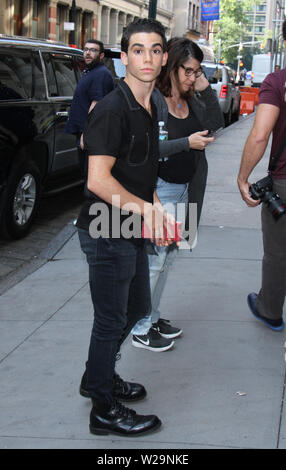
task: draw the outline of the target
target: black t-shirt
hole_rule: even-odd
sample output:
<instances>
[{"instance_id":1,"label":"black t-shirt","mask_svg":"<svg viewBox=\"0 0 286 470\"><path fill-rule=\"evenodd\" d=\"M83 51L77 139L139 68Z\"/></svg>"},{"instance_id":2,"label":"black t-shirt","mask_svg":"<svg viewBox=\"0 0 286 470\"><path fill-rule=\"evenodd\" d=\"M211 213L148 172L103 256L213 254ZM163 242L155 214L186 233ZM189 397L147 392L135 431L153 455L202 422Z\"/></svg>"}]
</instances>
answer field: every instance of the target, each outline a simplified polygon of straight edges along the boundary
<instances>
[{"instance_id":1,"label":"black t-shirt","mask_svg":"<svg viewBox=\"0 0 286 470\"><path fill-rule=\"evenodd\" d=\"M193 157L193 151L191 150L188 152L182 152L176 155L174 155L166 161L161 161L159 164L159 177L166 181L171 183L182 184L190 181L195 171L195 161ZM189 136L191 134L202 130L198 120L194 114L190 112L188 117L184 119L177 118L168 112L168 120L167 124L168 134L168 139L171 140Z\"/></svg>"},{"instance_id":2,"label":"black t-shirt","mask_svg":"<svg viewBox=\"0 0 286 470\"><path fill-rule=\"evenodd\" d=\"M122 79L116 88L102 100L98 103L88 117L84 133L84 142L88 155L104 155L116 157L116 161L111 172L114 178L128 191L138 197L148 202L153 202L153 195L158 172L158 131L156 107L151 100L152 116L137 102L126 82ZM120 211L114 206L105 202L96 195L86 189L86 199L77 221L77 226L86 230L90 228L90 223L96 218L94 205L92 209L93 215L88 214L93 203L103 204L108 214L109 222L108 233L110 238L127 238L118 227L131 216L134 223L139 229L135 237L141 237L141 216ZM131 237L133 242L137 238ZM94 236L91 229L90 234ZM111 222L115 220L115 225ZM125 227L129 224L125 223Z\"/></svg>"}]
</instances>

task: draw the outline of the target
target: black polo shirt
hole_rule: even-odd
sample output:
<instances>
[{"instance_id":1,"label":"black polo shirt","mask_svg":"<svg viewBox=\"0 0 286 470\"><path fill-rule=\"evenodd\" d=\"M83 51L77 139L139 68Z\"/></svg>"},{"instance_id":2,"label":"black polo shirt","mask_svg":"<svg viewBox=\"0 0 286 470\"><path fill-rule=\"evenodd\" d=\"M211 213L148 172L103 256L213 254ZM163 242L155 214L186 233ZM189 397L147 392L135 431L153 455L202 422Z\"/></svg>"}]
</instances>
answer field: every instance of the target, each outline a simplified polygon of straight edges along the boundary
<instances>
[{"instance_id":1,"label":"black polo shirt","mask_svg":"<svg viewBox=\"0 0 286 470\"><path fill-rule=\"evenodd\" d=\"M152 117L137 101L125 81L121 80L116 88L97 104L88 117L84 133L84 142L89 156L104 155L115 157L116 161L111 172L114 178L128 191L138 197L148 202L153 202L153 196L158 170L158 157L159 153L158 138L157 112L154 104L151 100ZM130 214L119 210L102 200L95 194L85 189L86 199L77 221L77 226L89 231L91 222L101 214L94 209L105 206L103 210L108 211L109 223L108 237L117 238L120 232L120 238L127 238L133 241L140 237L141 231L134 237L125 236L118 228L112 230L112 221L121 226L127 218L131 222ZM137 220L136 227L141 226L141 216L133 215L134 221ZM101 204L91 207L95 202ZM93 237L95 232L90 231Z\"/></svg>"}]
</instances>

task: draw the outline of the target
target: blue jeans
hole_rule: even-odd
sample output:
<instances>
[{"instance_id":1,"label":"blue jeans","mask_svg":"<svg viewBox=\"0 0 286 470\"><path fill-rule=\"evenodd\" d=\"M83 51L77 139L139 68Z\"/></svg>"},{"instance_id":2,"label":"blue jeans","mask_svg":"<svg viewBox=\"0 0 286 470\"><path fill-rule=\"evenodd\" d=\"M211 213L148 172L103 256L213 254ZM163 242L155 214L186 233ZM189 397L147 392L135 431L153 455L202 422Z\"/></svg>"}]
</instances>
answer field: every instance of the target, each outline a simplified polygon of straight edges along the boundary
<instances>
[{"instance_id":1,"label":"blue jeans","mask_svg":"<svg viewBox=\"0 0 286 470\"><path fill-rule=\"evenodd\" d=\"M159 306L162 294L166 283L168 271L174 260L178 251L176 246L172 246L168 247L157 247L158 256L154 255L149 255L150 285L151 290L152 308L151 314L136 323L136 324L132 330L132 335L146 335L153 323L155 323L159 320L160 316ZM175 204L178 203L188 203L188 184L177 184L169 183L159 178L158 178L156 190L158 197L168 212L168 207L165 206L169 203ZM173 214L178 219L183 214Z\"/></svg>"},{"instance_id":2,"label":"blue jeans","mask_svg":"<svg viewBox=\"0 0 286 470\"><path fill-rule=\"evenodd\" d=\"M131 241L120 239L92 238L86 230L78 229L79 238L82 250L86 255L89 268L89 277L90 289L94 310L94 320L90 342L87 366L87 387L93 399L110 404L113 400L113 394L115 363L116 356L123 341L127 337L135 323L141 318L149 314L151 309L151 303L148 261L145 244L135 245Z\"/></svg>"}]
</instances>

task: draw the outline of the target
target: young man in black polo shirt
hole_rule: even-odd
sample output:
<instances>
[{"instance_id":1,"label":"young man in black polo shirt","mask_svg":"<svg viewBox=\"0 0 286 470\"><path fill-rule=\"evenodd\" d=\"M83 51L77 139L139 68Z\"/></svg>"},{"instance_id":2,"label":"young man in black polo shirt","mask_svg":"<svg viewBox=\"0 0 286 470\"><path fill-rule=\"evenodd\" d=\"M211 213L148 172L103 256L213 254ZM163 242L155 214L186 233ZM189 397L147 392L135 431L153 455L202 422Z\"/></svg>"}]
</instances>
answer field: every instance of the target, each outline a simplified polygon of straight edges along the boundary
<instances>
[{"instance_id":1,"label":"young man in black polo shirt","mask_svg":"<svg viewBox=\"0 0 286 470\"><path fill-rule=\"evenodd\" d=\"M122 435L140 435L158 428L162 422L154 415L138 415L132 410L123 406L118 400L134 401L145 397L146 391L142 385L123 381L115 372L115 361L120 345L138 320L150 312L151 305L148 261L144 239L140 237L143 218L157 244L163 245L163 226L167 224L166 220L156 216L165 212L160 204L153 205L157 200L154 191L157 177L158 139L157 112L151 98L156 78L167 59L164 27L157 20L139 19L128 25L123 34L121 45L122 51L121 59L126 68L126 78L119 83L117 88L96 105L88 120L83 139L89 155L89 166L87 188L87 198L77 222L81 247L87 257L89 268L90 289L94 308L94 323L92 331L86 372L83 377L80 390L81 394L92 398L93 405L90 417L90 431L95 434L116 433ZM130 238L123 226L131 214L139 232ZM94 218L101 210L106 216L98 233L95 233ZM124 214L119 210L124 206Z\"/></svg>"}]
</instances>

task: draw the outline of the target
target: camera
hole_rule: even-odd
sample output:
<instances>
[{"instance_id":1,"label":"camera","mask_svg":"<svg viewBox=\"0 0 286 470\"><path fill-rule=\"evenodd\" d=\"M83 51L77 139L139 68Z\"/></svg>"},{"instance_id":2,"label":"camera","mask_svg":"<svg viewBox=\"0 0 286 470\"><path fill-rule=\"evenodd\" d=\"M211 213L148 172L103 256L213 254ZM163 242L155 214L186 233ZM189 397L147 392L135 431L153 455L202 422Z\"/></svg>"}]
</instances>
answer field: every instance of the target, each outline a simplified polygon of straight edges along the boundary
<instances>
[{"instance_id":1,"label":"camera","mask_svg":"<svg viewBox=\"0 0 286 470\"><path fill-rule=\"evenodd\" d=\"M272 191L273 185L272 177L269 175L262 179L251 185L250 185L249 189L251 197L256 200L260 200L265 203L270 212L275 220L279 220L282 215L286 213L286 205L280 198L278 194Z\"/></svg>"}]
</instances>

